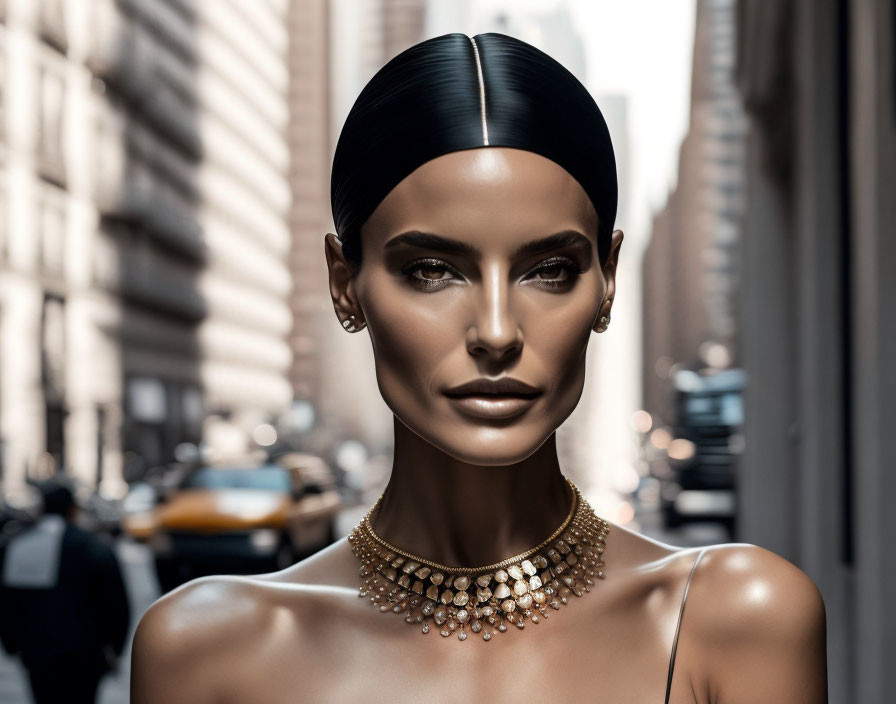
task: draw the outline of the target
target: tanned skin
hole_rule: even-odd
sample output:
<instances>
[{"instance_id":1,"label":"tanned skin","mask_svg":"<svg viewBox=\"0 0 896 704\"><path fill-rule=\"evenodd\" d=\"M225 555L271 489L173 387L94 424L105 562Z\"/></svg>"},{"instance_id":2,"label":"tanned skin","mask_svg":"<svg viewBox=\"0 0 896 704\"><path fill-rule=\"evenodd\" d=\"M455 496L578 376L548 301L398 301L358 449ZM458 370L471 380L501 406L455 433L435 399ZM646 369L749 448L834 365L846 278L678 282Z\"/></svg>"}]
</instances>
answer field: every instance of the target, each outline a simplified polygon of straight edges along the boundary
<instances>
[{"instance_id":1,"label":"tanned skin","mask_svg":"<svg viewBox=\"0 0 896 704\"><path fill-rule=\"evenodd\" d=\"M363 262L359 269L346 259L334 234L324 238L332 299L340 322L354 314L370 333L380 391L396 417L393 473L372 526L389 541L437 562L475 566L494 562L538 544L560 524L570 509L555 445L555 430L575 408L583 388L587 344L612 305L622 232L614 231L609 258L599 266L596 211L582 188L560 165L533 153L500 146L449 153L422 165L393 189L362 228ZM424 635L398 615L380 612L358 596L358 565L345 538L284 571L253 577L208 577L194 580L159 599L140 620L133 647L131 691L134 704L328 702L412 702L595 701L638 704L662 702L672 641L683 588L698 551L662 544L611 522L606 551L606 579L540 624L499 634L490 641ZM711 546L693 577L679 639L671 696L673 704L818 704L827 701L824 603L814 583L788 560L748 543ZM511 376L541 390L538 400L522 414L502 421L465 416L442 391L482 376ZM564 236L521 254L518 248L559 233Z\"/></svg>"}]
</instances>

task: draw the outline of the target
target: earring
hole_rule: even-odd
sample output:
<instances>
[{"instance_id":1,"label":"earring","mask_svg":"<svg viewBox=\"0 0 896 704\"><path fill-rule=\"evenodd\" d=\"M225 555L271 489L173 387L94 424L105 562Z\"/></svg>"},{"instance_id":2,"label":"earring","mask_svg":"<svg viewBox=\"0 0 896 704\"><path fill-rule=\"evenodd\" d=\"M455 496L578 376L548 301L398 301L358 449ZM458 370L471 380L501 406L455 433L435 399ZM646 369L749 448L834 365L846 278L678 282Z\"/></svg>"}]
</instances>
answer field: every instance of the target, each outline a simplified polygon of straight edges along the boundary
<instances>
[{"instance_id":1,"label":"earring","mask_svg":"<svg viewBox=\"0 0 896 704\"><path fill-rule=\"evenodd\" d=\"M601 316L599 325L598 332L604 332L607 328L609 324L610 320L610 314L603 316Z\"/></svg>"},{"instance_id":2,"label":"earring","mask_svg":"<svg viewBox=\"0 0 896 704\"><path fill-rule=\"evenodd\" d=\"M356 316L352 314L347 319L342 322L342 326L349 332L356 332L362 329L365 325L365 323L358 324L357 321Z\"/></svg>"}]
</instances>

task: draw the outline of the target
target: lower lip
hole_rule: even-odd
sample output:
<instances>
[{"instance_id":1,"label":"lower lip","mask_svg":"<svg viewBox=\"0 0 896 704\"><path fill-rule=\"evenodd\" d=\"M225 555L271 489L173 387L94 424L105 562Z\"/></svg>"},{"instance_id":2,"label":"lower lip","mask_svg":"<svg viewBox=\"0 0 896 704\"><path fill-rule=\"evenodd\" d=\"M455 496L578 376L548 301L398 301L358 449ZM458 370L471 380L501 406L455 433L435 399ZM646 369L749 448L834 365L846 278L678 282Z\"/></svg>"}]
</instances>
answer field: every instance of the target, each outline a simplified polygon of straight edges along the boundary
<instances>
[{"instance_id":1,"label":"lower lip","mask_svg":"<svg viewBox=\"0 0 896 704\"><path fill-rule=\"evenodd\" d=\"M448 396L449 400L462 412L473 417L488 419L505 419L520 415L535 403L537 397L526 398L507 396L475 396L453 397Z\"/></svg>"}]
</instances>

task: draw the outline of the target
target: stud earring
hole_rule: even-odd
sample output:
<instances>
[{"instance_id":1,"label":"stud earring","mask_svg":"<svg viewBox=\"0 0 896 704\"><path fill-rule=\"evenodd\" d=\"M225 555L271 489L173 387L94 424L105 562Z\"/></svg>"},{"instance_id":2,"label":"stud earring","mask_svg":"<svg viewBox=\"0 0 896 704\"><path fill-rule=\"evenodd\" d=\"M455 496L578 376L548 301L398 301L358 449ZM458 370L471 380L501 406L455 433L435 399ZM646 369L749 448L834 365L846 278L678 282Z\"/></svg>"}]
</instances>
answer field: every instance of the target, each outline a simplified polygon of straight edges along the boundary
<instances>
[{"instance_id":1,"label":"stud earring","mask_svg":"<svg viewBox=\"0 0 896 704\"><path fill-rule=\"evenodd\" d=\"M607 328L609 324L610 320L610 314L603 316L601 316L599 325L598 332L604 332Z\"/></svg>"},{"instance_id":2,"label":"stud earring","mask_svg":"<svg viewBox=\"0 0 896 704\"><path fill-rule=\"evenodd\" d=\"M364 328L364 323L359 324L355 315L351 314L348 319L347 319L342 322L342 326L349 332L356 332Z\"/></svg>"}]
</instances>

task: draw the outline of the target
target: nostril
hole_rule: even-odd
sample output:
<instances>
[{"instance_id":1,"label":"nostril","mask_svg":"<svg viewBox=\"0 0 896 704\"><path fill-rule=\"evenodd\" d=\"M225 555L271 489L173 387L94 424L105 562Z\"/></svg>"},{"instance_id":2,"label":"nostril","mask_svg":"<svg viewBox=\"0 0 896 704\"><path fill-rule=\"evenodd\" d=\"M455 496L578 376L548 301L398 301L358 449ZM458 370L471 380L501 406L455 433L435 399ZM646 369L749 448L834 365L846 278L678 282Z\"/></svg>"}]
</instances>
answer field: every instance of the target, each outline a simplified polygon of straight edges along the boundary
<instances>
[{"instance_id":1,"label":"nostril","mask_svg":"<svg viewBox=\"0 0 896 704\"><path fill-rule=\"evenodd\" d=\"M523 343L522 333L515 321L506 320L498 324L491 324L472 326L467 336L469 348L484 351L494 355L502 356L511 351L521 348Z\"/></svg>"},{"instance_id":2,"label":"nostril","mask_svg":"<svg viewBox=\"0 0 896 704\"><path fill-rule=\"evenodd\" d=\"M516 335L511 338L506 338L502 340L485 336L475 335L468 339L468 350L472 355L481 356L487 356L498 360L502 360L506 357L517 354L522 350L523 344L522 339L520 335Z\"/></svg>"}]
</instances>

